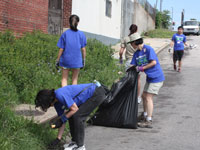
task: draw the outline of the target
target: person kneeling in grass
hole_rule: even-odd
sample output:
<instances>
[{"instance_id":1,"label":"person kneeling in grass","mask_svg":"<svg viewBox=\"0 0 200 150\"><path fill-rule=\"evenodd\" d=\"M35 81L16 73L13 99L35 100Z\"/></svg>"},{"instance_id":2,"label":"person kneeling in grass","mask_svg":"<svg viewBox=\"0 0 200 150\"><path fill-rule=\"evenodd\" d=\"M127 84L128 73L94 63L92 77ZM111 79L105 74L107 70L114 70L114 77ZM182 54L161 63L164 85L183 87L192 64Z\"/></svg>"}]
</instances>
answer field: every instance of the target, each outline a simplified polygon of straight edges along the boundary
<instances>
[{"instance_id":1,"label":"person kneeling in grass","mask_svg":"<svg viewBox=\"0 0 200 150\"><path fill-rule=\"evenodd\" d=\"M40 107L42 110L46 112L49 107L54 106L57 112L58 116L60 116L59 118L52 127L53 128L58 128L58 135L56 139L50 143L49 147L54 147L58 145L62 137L67 120L69 120L69 124L71 136L72 138L70 143L64 145L65 149L66 150L85 150L84 142L85 124L86 119L92 111L104 101L105 97L105 92L103 87L98 84L90 83L88 84L70 85L54 90L55 89L49 90L47 89L39 91L36 97L35 103L36 107ZM65 113L65 109L69 109L69 111Z\"/></svg>"},{"instance_id":2,"label":"person kneeling in grass","mask_svg":"<svg viewBox=\"0 0 200 150\"><path fill-rule=\"evenodd\" d=\"M146 82L142 96L143 102L143 107L144 111L141 115L140 118L142 118L142 121L138 123L139 128L140 127L147 128L152 128L152 123L153 103L153 97L154 95L158 95L159 90L162 86L165 79L164 75L159 62L156 54L153 48L147 45L143 45L143 38L137 33L136 33L130 36L130 42L134 49L138 49L137 50L134 54L131 63L131 65L135 66L138 71L144 72L147 76Z\"/></svg>"}]
</instances>

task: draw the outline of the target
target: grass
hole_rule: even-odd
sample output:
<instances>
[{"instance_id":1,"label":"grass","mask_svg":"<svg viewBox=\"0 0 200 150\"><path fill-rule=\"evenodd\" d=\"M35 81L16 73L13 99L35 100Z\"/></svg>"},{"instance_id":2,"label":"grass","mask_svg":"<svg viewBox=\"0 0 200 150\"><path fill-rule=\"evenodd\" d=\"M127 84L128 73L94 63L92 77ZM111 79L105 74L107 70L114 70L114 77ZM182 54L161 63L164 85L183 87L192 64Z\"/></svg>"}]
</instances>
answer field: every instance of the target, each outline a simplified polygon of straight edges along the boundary
<instances>
[{"instance_id":1,"label":"grass","mask_svg":"<svg viewBox=\"0 0 200 150\"><path fill-rule=\"evenodd\" d=\"M154 29L156 30L151 30L147 32L143 33L143 36L146 36L150 38L171 38L175 32L173 31L172 31L165 29Z\"/></svg>"}]
</instances>

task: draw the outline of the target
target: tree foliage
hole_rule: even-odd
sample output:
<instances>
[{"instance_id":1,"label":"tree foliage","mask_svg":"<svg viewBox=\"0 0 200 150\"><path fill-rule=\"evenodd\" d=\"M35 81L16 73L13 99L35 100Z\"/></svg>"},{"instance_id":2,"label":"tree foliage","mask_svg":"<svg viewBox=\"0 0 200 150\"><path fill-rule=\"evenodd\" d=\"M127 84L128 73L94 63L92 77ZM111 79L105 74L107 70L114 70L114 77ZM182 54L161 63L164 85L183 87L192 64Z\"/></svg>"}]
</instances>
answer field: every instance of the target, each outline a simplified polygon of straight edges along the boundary
<instances>
[{"instance_id":1,"label":"tree foliage","mask_svg":"<svg viewBox=\"0 0 200 150\"><path fill-rule=\"evenodd\" d=\"M168 29L170 25L170 19L171 21L170 12L171 11L165 10L163 12L157 11L156 16L156 27L157 29L160 28Z\"/></svg>"}]
</instances>

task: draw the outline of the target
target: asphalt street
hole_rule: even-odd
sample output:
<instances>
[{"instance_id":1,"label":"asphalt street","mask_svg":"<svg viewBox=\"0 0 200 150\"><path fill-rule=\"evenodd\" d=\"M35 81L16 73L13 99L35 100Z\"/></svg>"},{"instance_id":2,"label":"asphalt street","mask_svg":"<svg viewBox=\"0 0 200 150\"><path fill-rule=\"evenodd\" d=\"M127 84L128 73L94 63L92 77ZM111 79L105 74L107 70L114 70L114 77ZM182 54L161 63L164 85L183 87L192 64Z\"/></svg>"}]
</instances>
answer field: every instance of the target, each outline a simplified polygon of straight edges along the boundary
<instances>
[{"instance_id":1,"label":"asphalt street","mask_svg":"<svg viewBox=\"0 0 200 150\"><path fill-rule=\"evenodd\" d=\"M186 50L184 55L182 72L180 73L173 70L172 53L168 53L167 49L162 51L158 56L164 72L166 79L164 85L160 91L159 95L154 98L153 129L123 129L103 127L95 126L91 126L87 127L86 132L86 139L85 141L87 150L200 150L200 78L200 45L197 48ZM200 43L200 37L196 36L188 36L188 43L192 44L196 44ZM140 105L139 111L142 111L141 104Z\"/></svg>"}]
</instances>

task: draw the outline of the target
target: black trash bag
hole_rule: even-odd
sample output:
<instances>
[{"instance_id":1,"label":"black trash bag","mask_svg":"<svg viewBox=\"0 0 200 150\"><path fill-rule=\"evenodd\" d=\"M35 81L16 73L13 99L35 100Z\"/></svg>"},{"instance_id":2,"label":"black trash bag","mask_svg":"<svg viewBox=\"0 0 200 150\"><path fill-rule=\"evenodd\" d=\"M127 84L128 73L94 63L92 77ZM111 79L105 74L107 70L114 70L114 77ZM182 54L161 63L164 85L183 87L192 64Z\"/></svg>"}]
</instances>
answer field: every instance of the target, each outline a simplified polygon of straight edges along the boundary
<instances>
[{"instance_id":1,"label":"black trash bag","mask_svg":"<svg viewBox=\"0 0 200 150\"><path fill-rule=\"evenodd\" d=\"M138 111L137 92L137 83L138 73L135 68L136 67L130 67L132 68L128 69L127 73L121 80L116 83L113 84L110 91L108 92L107 92L105 101L100 105L97 111L94 115L88 122L94 125L107 126L111 127L128 128L132 128L136 129L137 127L137 115Z\"/></svg>"}]
</instances>

